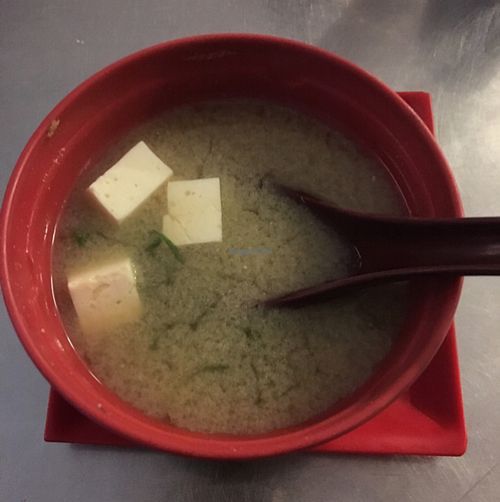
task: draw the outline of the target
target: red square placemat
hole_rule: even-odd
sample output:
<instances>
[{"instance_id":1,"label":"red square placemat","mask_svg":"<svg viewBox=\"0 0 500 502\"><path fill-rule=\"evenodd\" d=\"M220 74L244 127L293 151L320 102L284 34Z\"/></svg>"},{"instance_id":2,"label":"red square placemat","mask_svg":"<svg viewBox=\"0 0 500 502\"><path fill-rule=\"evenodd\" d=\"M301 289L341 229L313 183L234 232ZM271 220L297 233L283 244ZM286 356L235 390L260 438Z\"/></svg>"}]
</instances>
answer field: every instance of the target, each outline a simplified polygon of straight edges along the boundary
<instances>
[{"instance_id":1,"label":"red square placemat","mask_svg":"<svg viewBox=\"0 0 500 502\"><path fill-rule=\"evenodd\" d=\"M352 431L338 438L313 448L308 451L335 453L441 455L463 455L466 447L466 434L461 391L455 332L453 326L445 341L430 365L414 385L396 401L373 419ZM137 444L93 422L81 414L61 397L55 390L51 389L48 407L45 430L45 441L122 446L137 446ZM399 94L415 111L433 132L433 124L430 95L422 92L405 92Z\"/></svg>"}]
</instances>

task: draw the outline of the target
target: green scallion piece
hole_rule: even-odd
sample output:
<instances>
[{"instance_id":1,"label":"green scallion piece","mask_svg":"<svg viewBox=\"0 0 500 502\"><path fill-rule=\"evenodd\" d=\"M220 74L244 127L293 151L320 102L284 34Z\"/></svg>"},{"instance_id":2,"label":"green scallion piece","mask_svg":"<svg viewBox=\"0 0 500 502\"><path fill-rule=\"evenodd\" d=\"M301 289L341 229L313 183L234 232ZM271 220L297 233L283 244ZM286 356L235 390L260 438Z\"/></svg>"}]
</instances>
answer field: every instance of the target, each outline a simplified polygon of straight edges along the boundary
<instances>
[{"instance_id":1,"label":"green scallion piece","mask_svg":"<svg viewBox=\"0 0 500 502\"><path fill-rule=\"evenodd\" d=\"M151 234L153 238L151 242L145 249L146 251L151 252L157 248L162 243L166 244L174 256L176 260L180 262L180 263L184 263L184 259L179 250L177 246L166 236L162 233L152 229Z\"/></svg>"},{"instance_id":2,"label":"green scallion piece","mask_svg":"<svg viewBox=\"0 0 500 502\"><path fill-rule=\"evenodd\" d=\"M79 247L84 247L89 239L90 235L89 233L77 231L75 231L71 234L73 239Z\"/></svg>"}]
</instances>

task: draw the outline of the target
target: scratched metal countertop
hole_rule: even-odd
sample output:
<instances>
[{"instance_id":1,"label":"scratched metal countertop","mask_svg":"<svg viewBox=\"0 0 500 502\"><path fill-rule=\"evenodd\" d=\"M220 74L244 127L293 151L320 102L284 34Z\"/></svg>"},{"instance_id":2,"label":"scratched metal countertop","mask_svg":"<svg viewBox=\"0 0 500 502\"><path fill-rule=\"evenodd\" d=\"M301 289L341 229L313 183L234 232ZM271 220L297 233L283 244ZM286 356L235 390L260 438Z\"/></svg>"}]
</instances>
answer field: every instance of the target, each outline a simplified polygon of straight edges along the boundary
<instances>
[{"instance_id":1,"label":"scratched metal countertop","mask_svg":"<svg viewBox=\"0 0 500 502\"><path fill-rule=\"evenodd\" d=\"M267 33L299 39L332 50L373 72L396 90L427 90L433 94L438 139L453 167L468 215L500 215L500 2L493 0L283 0L0 0L0 194L4 189L11 170L25 142L40 120L64 95L86 77L120 57L141 48L168 39L192 34L234 31ZM468 452L462 458L368 457L297 454L279 458L241 463L201 461L148 451L46 444L42 440L48 386L24 352L16 338L2 302L0 312L0 501L15 501L195 501L346 501L485 502L500 500L500 278L467 279L456 319L469 441Z\"/></svg>"}]
</instances>

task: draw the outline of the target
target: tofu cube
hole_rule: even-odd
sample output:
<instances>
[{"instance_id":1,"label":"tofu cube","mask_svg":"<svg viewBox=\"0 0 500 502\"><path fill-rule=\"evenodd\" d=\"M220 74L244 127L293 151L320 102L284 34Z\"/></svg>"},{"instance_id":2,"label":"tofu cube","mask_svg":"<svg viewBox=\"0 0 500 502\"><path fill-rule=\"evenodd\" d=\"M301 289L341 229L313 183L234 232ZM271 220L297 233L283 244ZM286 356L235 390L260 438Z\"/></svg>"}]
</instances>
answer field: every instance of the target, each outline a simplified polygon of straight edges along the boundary
<instances>
[{"instance_id":1,"label":"tofu cube","mask_svg":"<svg viewBox=\"0 0 500 502\"><path fill-rule=\"evenodd\" d=\"M170 182L167 187L167 203L168 211L163 220L163 233L175 244L179 246L201 243L222 242L222 214L219 178L202 179Z\"/></svg>"},{"instance_id":2,"label":"tofu cube","mask_svg":"<svg viewBox=\"0 0 500 502\"><path fill-rule=\"evenodd\" d=\"M68 288L84 334L95 334L112 329L124 323L135 321L140 317L142 308L139 296L136 287L136 280L134 267L130 259L126 257L101 264L97 266L76 272L68 276Z\"/></svg>"},{"instance_id":3,"label":"tofu cube","mask_svg":"<svg viewBox=\"0 0 500 502\"><path fill-rule=\"evenodd\" d=\"M128 152L115 164L89 186L88 192L114 221L119 224L128 217L148 199L158 188L172 176L173 172L168 166L151 151L145 143L141 141Z\"/></svg>"}]
</instances>

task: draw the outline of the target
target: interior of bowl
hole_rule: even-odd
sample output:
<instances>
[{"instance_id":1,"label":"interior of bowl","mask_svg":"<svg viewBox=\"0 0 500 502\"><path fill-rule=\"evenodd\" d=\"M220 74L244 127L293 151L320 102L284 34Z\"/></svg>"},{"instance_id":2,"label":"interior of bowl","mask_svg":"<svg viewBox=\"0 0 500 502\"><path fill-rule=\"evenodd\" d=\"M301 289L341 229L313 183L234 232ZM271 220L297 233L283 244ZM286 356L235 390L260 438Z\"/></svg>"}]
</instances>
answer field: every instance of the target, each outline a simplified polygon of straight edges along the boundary
<instances>
[{"instance_id":1,"label":"interior of bowl","mask_svg":"<svg viewBox=\"0 0 500 502\"><path fill-rule=\"evenodd\" d=\"M108 67L78 87L52 111L32 137L19 160L7 190L2 211L2 284L7 305L20 339L38 367L52 384L73 404L90 417L134 439L154 447L198 456L245 458L281 453L321 442L352 429L385 407L419 376L440 346L450 325L460 292L460 279L429 279L415 283L415 302L402 335L389 356L370 381L326 416L307 424L261 436L241 437L192 433L148 418L119 399L96 380L72 347L57 312L51 283L51 252L55 229L63 206L78 176L95 164L104 152L130 129L156 114L185 103L215 98L252 97L285 104L306 112L339 129L380 159L397 182L411 214L425 216L457 216L461 214L460 204L453 181L444 159L424 124L399 97L367 74L335 56L299 43L267 37L246 35L221 35L192 38L164 44L142 51Z\"/></svg>"}]
</instances>

